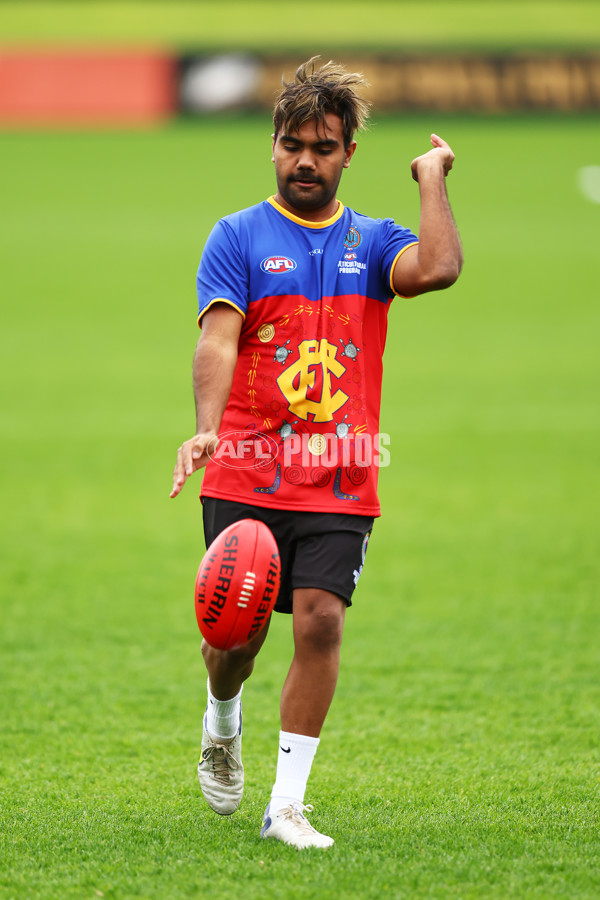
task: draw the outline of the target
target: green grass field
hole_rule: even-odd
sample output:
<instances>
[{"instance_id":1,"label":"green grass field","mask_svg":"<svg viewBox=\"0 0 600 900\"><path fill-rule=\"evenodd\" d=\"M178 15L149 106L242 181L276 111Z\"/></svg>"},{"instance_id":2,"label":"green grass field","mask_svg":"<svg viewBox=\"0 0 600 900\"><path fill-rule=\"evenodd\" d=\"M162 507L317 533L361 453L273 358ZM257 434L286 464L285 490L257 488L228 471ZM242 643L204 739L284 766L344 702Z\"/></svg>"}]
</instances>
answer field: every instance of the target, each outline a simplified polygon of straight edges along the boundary
<instances>
[{"instance_id":1,"label":"green grass field","mask_svg":"<svg viewBox=\"0 0 600 900\"><path fill-rule=\"evenodd\" d=\"M524 48L597 49L600 43L600 10L597 0L496 0L422 0L417 4L404 0L326 0L304 0L300 11L294 4L283 4L274 0L202 0L118 0L87 0L78 3L71 0L4 0L0 6L0 42L85 42L152 43L220 49L296 50L328 53L334 48L374 48L380 50L428 48L520 49Z\"/></svg>"},{"instance_id":2,"label":"green grass field","mask_svg":"<svg viewBox=\"0 0 600 900\"><path fill-rule=\"evenodd\" d=\"M3 551L1 563L0 898L224 898L410 898L597 898L600 892L598 609L598 241L600 209L577 192L578 168L600 164L596 122L593 118L473 119L432 116L378 120L362 139L340 195L348 205L418 227L418 202L408 168L434 129L449 139L458 157L449 188L465 246L465 270L449 292L395 303L390 314L382 427L391 434L392 465L381 476L382 509L346 634L340 683L309 784L314 824L337 839L331 853L303 853L259 841L259 825L275 770L279 690L291 653L288 619L278 618L244 697L247 792L238 815L222 821L205 807L196 779L205 679L193 609L193 581L203 548L197 480L174 502L168 497L175 450L193 427L190 363L196 339L194 277L203 242L216 217L265 197L272 189L268 120L229 118L138 134L3 134L0 143L2 330Z\"/></svg>"}]
</instances>

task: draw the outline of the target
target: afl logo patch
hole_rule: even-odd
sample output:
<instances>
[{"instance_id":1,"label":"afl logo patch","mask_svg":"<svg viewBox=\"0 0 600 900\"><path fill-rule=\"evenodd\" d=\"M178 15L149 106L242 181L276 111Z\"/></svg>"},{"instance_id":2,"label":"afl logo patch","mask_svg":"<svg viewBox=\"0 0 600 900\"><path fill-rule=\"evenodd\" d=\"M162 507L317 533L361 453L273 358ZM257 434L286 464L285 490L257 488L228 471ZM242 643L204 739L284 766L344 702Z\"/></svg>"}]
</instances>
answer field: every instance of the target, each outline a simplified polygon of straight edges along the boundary
<instances>
[{"instance_id":1,"label":"afl logo patch","mask_svg":"<svg viewBox=\"0 0 600 900\"><path fill-rule=\"evenodd\" d=\"M353 250L359 246L361 242L361 236L358 230L353 226L351 226L344 240L344 247L349 250Z\"/></svg>"},{"instance_id":2,"label":"afl logo patch","mask_svg":"<svg viewBox=\"0 0 600 900\"><path fill-rule=\"evenodd\" d=\"M295 270L297 266L296 261L284 256L271 256L264 259L261 263L261 270L266 273L273 274L283 274Z\"/></svg>"}]
</instances>

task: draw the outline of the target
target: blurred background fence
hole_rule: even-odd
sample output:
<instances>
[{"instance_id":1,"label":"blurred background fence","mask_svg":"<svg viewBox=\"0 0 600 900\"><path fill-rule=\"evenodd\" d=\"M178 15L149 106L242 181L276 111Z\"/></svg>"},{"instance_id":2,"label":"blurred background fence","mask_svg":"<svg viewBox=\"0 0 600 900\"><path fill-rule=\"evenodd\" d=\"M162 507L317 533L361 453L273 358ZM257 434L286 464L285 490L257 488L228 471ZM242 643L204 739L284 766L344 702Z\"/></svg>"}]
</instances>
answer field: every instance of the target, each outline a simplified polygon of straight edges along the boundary
<instances>
[{"instance_id":1,"label":"blurred background fence","mask_svg":"<svg viewBox=\"0 0 600 900\"><path fill-rule=\"evenodd\" d=\"M297 54L197 53L176 54L163 51L108 49L28 49L4 51L0 57L0 121L6 124L103 124L131 126L149 124L182 114L193 115L231 109L270 109L282 72L292 73L302 57ZM368 96L378 109L389 111L433 110L446 112L589 111L600 110L600 54L549 53L490 54L426 53L383 54L369 53L342 53L346 66L364 72L370 84Z\"/></svg>"}]
</instances>

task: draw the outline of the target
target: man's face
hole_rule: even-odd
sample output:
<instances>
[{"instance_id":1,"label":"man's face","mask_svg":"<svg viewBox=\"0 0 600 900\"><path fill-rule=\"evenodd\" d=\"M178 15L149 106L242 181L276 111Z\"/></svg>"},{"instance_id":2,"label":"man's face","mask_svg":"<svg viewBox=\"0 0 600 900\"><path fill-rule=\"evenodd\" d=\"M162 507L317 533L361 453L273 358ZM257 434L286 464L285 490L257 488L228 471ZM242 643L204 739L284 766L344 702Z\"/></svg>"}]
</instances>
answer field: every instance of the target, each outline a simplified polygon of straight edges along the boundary
<instances>
[{"instance_id":1,"label":"man's face","mask_svg":"<svg viewBox=\"0 0 600 900\"><path fill-rule=\"evenodd\" d=\"M313 119L303 124L298 131L288 134L282 131L273 142L273 161L275 165L278 195L287 209L305 217L327 212L327 208L333 205L343 168L348 167L356 146L354 140L345 150L343 140L342 122L339 116L328 112L322 124ZM334 210L328 214L333 215Z\"/></svg>"}]
</instances>

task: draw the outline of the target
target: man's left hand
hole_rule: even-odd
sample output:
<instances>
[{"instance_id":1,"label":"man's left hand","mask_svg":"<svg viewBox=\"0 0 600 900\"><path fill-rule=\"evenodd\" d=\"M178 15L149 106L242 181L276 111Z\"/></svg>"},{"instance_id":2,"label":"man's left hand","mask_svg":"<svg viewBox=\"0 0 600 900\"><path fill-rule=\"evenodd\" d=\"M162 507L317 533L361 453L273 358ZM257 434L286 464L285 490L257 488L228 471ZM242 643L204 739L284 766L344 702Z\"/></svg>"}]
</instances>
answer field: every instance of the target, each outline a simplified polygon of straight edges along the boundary
<instances>
[{"instance_id":1,"label":"man's left hand","mask_svg":"<svg viewBox=\"0 0 600 900\"><path fill-rule=\"evenodd\" d=\"M419 173L424 167L435 166L439 166L445 178L452 168L455 156L451 148L442 138L435 134L431 134L431 142L434 149L414 159L411 165L412 176L415 181L419 182Z\"/></svg>"}]
</instances>

